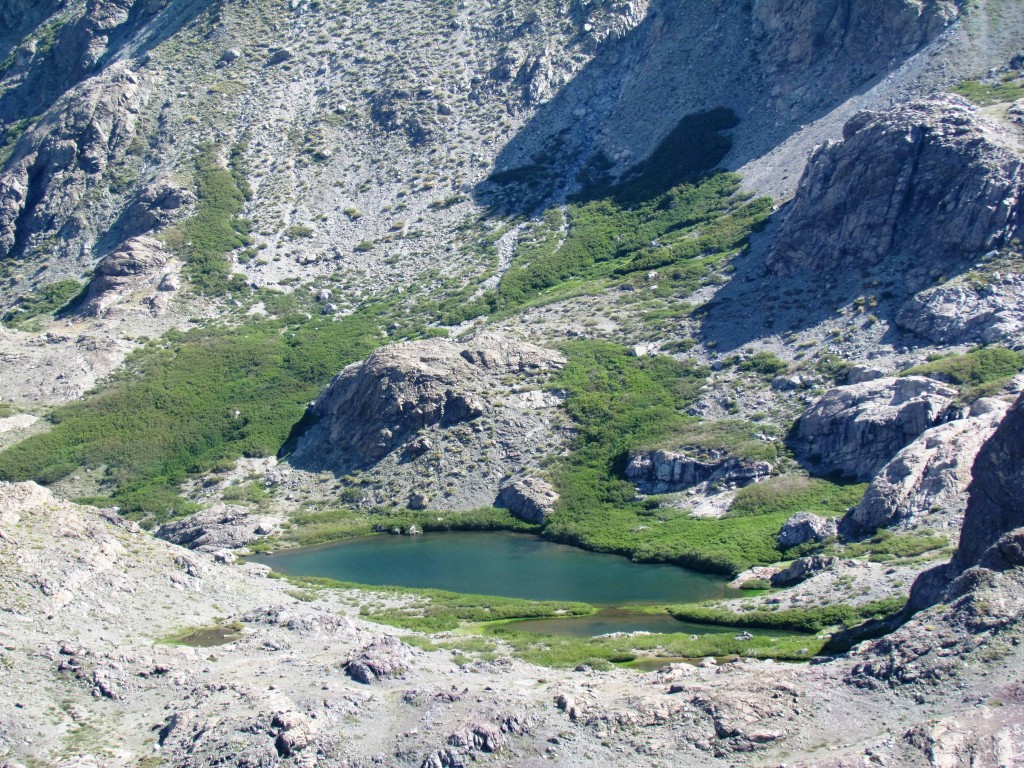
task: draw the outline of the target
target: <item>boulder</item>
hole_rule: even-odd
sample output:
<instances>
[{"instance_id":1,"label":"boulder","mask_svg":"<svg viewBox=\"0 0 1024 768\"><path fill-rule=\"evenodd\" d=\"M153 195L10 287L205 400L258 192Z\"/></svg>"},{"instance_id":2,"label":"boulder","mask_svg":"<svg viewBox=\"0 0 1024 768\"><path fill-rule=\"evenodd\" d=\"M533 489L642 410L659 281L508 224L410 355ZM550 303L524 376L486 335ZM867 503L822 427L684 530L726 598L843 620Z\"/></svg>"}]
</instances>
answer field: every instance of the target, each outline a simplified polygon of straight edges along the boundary
<instances>
[{"instance_id":1,"label":"boulder","mask_svg":"<svg viewBox=\"0 0 1024 768\"><path fill-rule=\"evenodd\" d=\"M358 682L369 684L385 679L402 678L409 671L410 647L394 636L384 635L376 638L356 652L347 662L344 668L347 675Z\"/></svg>"},{"instance_id":2,"label":"boulder","mask_svg":"<svg viewBox=\"0 0 1024 768\"><path fill-rule=\"evenodd\" d=\"M838 557L815 555L808 557L803 557L793 561L790 565L772 576L770 580L772 586L778 588L790 586L800 583L818 574L835 569L839 565L847 562Z\"/></svg>"},{"instance_id":3,"label":"boulder","mask_svg":"<svg viewBox=\"0 0 1024 768\"><path fill-rule=\"evenodd\" d=\"M253 514L245 507L215 503L207 509L178 520L173 520L161 526L155 533L158 538L195 550L214 553L223 550L241 549L278 529L282 519L271 516Z\"/></svg>"},{"instance_id":4,"label":"boulder","mask_svg":"<svg viewBox=\"0 0 1024 768\"><path fill-rule=\"evenodd\" d=\"M974 404L967 417L931 428L899 452L875 477L861 502L842 519L841 530L845 536L866 535L879 528L897 527L906 528L920 526L958 530L967 504L966 489L971 480L971 470L979 450L994 432L1005 415L1008 405L1001 400L985 398Z\"/></svg>"},{"instance_id":5,"label":"boulder","mask_svg":"<svg viewBox=\"0 0 1024 768\"><path fill-rule=\"evenodd\" d=\"M543 524L553 512L559 496L547 482L535 477L525 477L513 481L502 487L495 502L496 506L506 508L517 517L529 523Z\"/></svg>"},{"instance_id":6,"label":"boulder","mask_svg":"<svg viewBox=\"0 0 1024 768\"><path fill-rule=\"evenodd\" d=\"M798 420L793 431L792 445L799 458L813 469L823 474L834 473L862 481L868 481L903 448L928 429L944 421L949 415L957 390L929 378L909 376L900 378L885 378L833 388L805 411Z\"/></svg>"},{"instance_id":7,"label":"boulder","mask_svg":"<svg viewBox=\"0 0 1024 768\"><path fill-rule=\"evenodd\" d=\"M837 535L837 523L835 519L822 517L809 512L798 512L788 519L775 537L780 547L786 549L812 542L820 542Z\"/></svg>"},{"instance_id":8,"label":"boulder","mask_svg":"<svg viewBox=\"0 0 1024 768\"><path fill-rule=\"evenodd\" d=\"M769 462L733 458L723 451L702 451L699 455L662 450L631 453L625 472L627 478L643 493L655 494L677 492L705 483L719 483L742 486L770 476L773 469Z\"/></svg>"},{"instance_id":9,"label":"boulder","mask_svg":"<svg viewBox=\"0 0 1024 768\"><path fill-rule=\"evenodd\" d=\"M159 241L148 237L139 237L127 241L99 262L89 285L81 312L89 316L100 317L107 315L115 306L122 303L134 292L145 289L150 293L159 292L168 262L168 257Z\"/></svg>"}]
</instances>

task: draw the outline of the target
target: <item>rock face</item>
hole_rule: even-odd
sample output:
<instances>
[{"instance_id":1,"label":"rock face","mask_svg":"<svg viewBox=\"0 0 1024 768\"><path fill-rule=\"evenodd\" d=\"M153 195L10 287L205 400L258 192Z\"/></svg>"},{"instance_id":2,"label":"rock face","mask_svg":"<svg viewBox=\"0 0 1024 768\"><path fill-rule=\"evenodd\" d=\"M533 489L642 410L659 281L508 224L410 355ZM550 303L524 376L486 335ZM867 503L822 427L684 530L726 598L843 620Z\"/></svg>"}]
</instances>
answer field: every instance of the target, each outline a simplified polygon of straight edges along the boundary
<instances>
[{"instance_id":1,"label":"rock face","mask_svg":"<svg viewBox=\"0 0 1024 768\"><path fill-rule=\"evenodd\" d=\"M514 481L502 487L495 502L496 506L506 508L519 518L530 523L543 524L553 512L559 496L547 482L535 477L525 477Z\"/></svg>"},{"instance_id":2,"label":"rock face","mask_svg":"<svg viewBox=\"0 0 1024 768\"><path fill-rule=\"evenodd\" d=\"M845 536L858 536L868 534L879 528L898 526L904 528L922 526L958 530L966 504L966 489L971 480L971 470L980 449L995 431L1008 409L1003 401L985 398L974 404L968 417L931 428L899 452L875 477L861 502L843 518L841 528Z\"/></svg>"},{"instance_id":3,"label":"rock face","mask_svg":"<svg viewBox=\"0 0 1024 768\"><path fill-rule=\"evenodd\" d=\"M474 420L490 410L487 393L503 376L551 371L561 365L560 354L499 335L484 335L466 344L437 339L404 343L382 348L363 362L350 366L340 373L322 393L312 408L312 413L319 423L304 437L295 455L299 461L327 450L357 462L374 462L408 442L422 429L436 425L448 426Z\"/></svg>"},{"instance_id":4,"label":"rock face","mask_svg":"<svg viewBox=\"0 0 1024 768\"><path fill-rule=\"evenodd\" d=\"M939 277L974 262L1021 233L1024 184L1020 156L996 126L988 122L966 101L954 96L913 103L888 112L861 112L844 127L844 141L823 146L809 160L787 219L768 259L769 267L782 276L804 274L825 283L840 275L870 270L878 277L891 277L892 290L914 292L927 288Z\"/></svg>"},{"instance_id":5,"label":"rock face","mask_svg":"<svg viewBox=\"0 0 1024 768\"><path fill-rule=\"evenodd\" d=\"M822 517L809 512L798 512L786 521L775 538L781 548L786 549L812 542L820 542L836 535L838 527L835 519Z\"/></svg>"},{"instance_id":6,"label":"rock face","mask_svg":"<svg viewBox=\"0 0 1024 768\"><path fill-rule=\"evenodd\" d=\"M243 548L255 541L276 531L282 520L278 517L252 514L244 507L217 503L207 509L180 520L175 520L165 524L156 531L156 536L169 542L204 552L211 552Z\"/></svg>"},{"instance_id":7,"label":"rock face","mask_svg":"<svg viewBox=\"0 0 1024 768\"><path fill-rule=\"evenodd\" d=\"M769 462L739 459L717 451L706 452L700 458L688 454L662 450L631 454L625 472L627 478L636 485L640 492L654 494L678 492L704 483L722 483L741 486L769 477L773 467Z\"/></svg>"},{"instance_id":8,"label":"rock face","mask_svg":"<svg viewBox=\"0 0 1024 768\"><path fill-rule=\"evenodd\" d=\"M174 282L164 280L170 273L166 268L169 260L160 242L150 237L139 237L128 241L98 263L89 286L82 312L93 317L105 316L114 306L122 302L132 293L148 287L145 299L155 314L165 310L167 302L158 294L171 292Z\"/></svg>"},{"instance_id":9,"label":"rock face","mask_svg":"<svg viewBox=\"0 0 1024 768\"><path fill-rule=\"evenodd\" d=\"M1024 521L1024 505L1021 500L1024 493L1024 395L1022 395L1007 413L993 436L981 449L974 464L972 481L968 489L969 501L965 515L959 547L951 563L951 569L961 571L981 562L989 554L985 564L991 567L1021 565L1006 556L1014 550L1013 542L1020 540ZM994 546L1006 536L1007 547ZM989 553L990 548L997 550Z\"/></svg>"},{"instance_id":10,"label":"rock face","mask_svg":"<svg viewBox=\"0 0 1024 768\"><path fill-rule=\"evenodd\" d=\"M835 473L863 481L870 480L896 453L926 430L943 422L958 392L948 386L928 378L911 376L900 378L885 378L835 388L829 391L800 417L794 429L793 446L799 457L818 472Z\"/></svg>"},{"instance_id":11,"label":"rock face","mask_svg":"<svg viewBox=\"0 0 1024 768\"><path fill-rule=\"evenodd\" d=\"M894 61L915 51L935 37L958 15L957 4L951 0L787 0L757 0L753 5L754 28L762 40L760 59L768 72L778 84L772 95L793 98L807 98L810 92L818 91L823 102L892 67ZM819 77L826 72L830 75L823 80Z\"/></svg>"},{"instance_id":12,"label":"rock face","mask_svg":"<svg viewBox=\"0 0 1024 768\"><path fill-rule=\"evenodd\" d=\"M53 110L21 139L0 180L0 259L24 249L30 242L59 233L63 239L78 243L83 250L95 236L74 215L86 192L96 184L105 169L123 157L136 133L136 123L147 96L142 79L132 71L123 69L89 81L67 98L64 108Z\"/></svg>"},{"instance_id":13,"label":"rock face","mask_svg":"<svg viewBox=\"0 0 1024 768\"><path fill-rule=\"evenodd\" d=\"M990 344L998 343L1019 348L1024 332L1024 275L996 272L984 281L961 280L920 292L909 299L896 316L896 321L899 326L930 342L941 344L963 344L967 343Z\"/></svg>"}]
</instances>

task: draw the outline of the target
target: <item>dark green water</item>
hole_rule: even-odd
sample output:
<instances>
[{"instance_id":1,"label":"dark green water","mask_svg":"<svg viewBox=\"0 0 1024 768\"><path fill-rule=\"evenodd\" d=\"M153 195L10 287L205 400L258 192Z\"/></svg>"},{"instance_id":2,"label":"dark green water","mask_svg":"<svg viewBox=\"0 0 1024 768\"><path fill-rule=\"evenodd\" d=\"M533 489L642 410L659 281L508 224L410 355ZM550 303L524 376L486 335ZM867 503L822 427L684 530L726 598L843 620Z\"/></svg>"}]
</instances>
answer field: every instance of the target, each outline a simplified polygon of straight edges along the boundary
<instances>
[{"instance_id":1,"label":"dark green water","mask_svg":"<svg viewBox=\"0 0 1024 768\"><path fill-rule=\"evenodd\" d=\"M372 536L309 549L285 551L251 558L288 575L320 577L372 585L390 585L442 589L456 592L547 600L569 600L607 606L650 603L686 603L721 597L729 592L724 578L666 565L636 564L623 557L589 552L528 535L499 532L453 532L415 536ZM617 626L605 631L622 631Z\"/></svg>"}]
</instances>

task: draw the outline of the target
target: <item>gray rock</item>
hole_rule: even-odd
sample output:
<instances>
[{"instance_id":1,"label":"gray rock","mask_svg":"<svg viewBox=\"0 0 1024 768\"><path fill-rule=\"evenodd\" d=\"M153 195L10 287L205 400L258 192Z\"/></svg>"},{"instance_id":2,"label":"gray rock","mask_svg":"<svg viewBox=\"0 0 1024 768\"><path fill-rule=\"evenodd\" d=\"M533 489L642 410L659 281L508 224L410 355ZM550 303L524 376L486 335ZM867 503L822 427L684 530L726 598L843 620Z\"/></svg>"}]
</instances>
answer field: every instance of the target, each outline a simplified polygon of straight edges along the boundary
<instances>
[{"instance_id":1,"label":"gray rock","mask_svg":"<svg viewBox=\"0 0 1024 768\"><path fill-rule=\"evenodd\" d=\"M742 486L770 476L773 469L769 462L748 460L731 457L721 451L703 451L699 457L685 453L662 450L630 454L625 473L627 478L643 493L665 493L676 492L705 483L721 483Z\"/></svg>"},{"instance_id":2,"label":"gray rock","mask_svg":"<svg viewBox=\"0 0 1024 768\"><path fill-rule=\"evenodd\" d=\"M771 576L770 580L773 587L786 587L800 583L820 573L835 569L839 565L845 562L840 558L830 556L814 555L809 557L803 557L793 561L788 567Z\"/></svg>"},{"instance_id":3,"label":"gray rock","mask_svg":"<svg viewBox=\"0 0 1024 768\"><path fill-rule=\"evenodd\" d=\"M758 57L776 85L772 93L782 100L800 98L828 103L857 85L885 71L896 60L913 52L938 35L957 15L957 5L951 0L824 0L818 2L800 0L757 0L753 4L754 27L760 43ZM809 83L813 83L814 96L806 95Z\"/></svg>"},{"instance_id":4,"label":"gray rock","mask_svg":"<svg viewBox=\"0 0 1024 768\"><path fill-rule=\"evenodd\" d=\"M955 389L931 379L911 376L899 378L886 378L834 388L804 412L796 423L792 443L798 457L818 472L835 473L863 481L869 480L900 450L926 430L940 423L947 417L957 393Z\"/></svg>"},{"instance_id":5,"label":"gray rock","mask_svg":"<svg viewBox=\"0 0 1024 768\"><path fill-rule=\"evenodd\" d=\"M562 358L558 353L496 334L485 334L464 344L438 339L401 343L380 349L364 361L348 367L334 378L311 409L318 422L299 442L293 461L320 463L332 461L355 463L373 463L403 445L425 428L438 425L444 427L471 421L485 414L490 409L485 398L505 375L536 373L560 368ZM417 438L411 456L430 444Z\"/></svg>"},{"instance_id":6,"label":"gray rock","mask_svg":"<svg viewBox=\"0 0 1024 768\"><path fill-rule=\"evenodd\" d=\"M421 510L426 509L429 503L429 498L424 493L418 492L413 492L408 499L408 508L414 510Z\"/></svg>"},{"instance_id":7,"label":"gray rock","mask_svg":"<svg viewBox=\"0 0 1024 768\"><path fill-rule=\"evenodd\" d=\"M820 542L837 535L837 521L833 518L821 517L809 512L798 512L789 518L784 524L775 538L781 548L786 549L812 542Z\"/></svg>"},{"instance_id":8,"label":"gray rock","mask_svg":"<svg viewBox=\"0 0 1024 768\"><path fill-rule=\"evenodd\" d=\"M157 291L164 277L164 270L168 263L168 257L159 241L148 237L139 237L126 242L99 262L91 279L81 312L89 316L100 317L107 315L113 307L122 302L132 293L148 287L149 294Z\"/></svg>"},{"instance_id":9,"label":"gray rock","mask_svg":"<svg viewBox=\"0 0 1024 768\"><path fill-rule=\"evenodd\" d=\"M968 343L989 344L999 343L1020 348L1024 334L1024 275L995 273L984 281L960 280L935 287L912 296L904 305L896 316L896 324L924 339L937 344L964 344Z\"/></svg>"},{"instance_id":10,"label":"gray rock","mask_svg":"<svg viewBox=\"0 0 1024 768\"><path fill-rule=\"evenodd\" d=\"M479 751L490 753L498 752L507 746L507 739L498 726L482 722L470 722L461 730L451 734L447 740L449 745Z\"/></svg>"},{"instance_id":11,"label":"gray rock","mask_svg":"<svg viewBox=\"0 0 1024 768\"><path fill-rule=\"evenodd\" d=\"M243 548L269 534L278 530L281 520L277 517L253 514L244 507L216 503L207 509L182 519L170 521L157 529L156 536L167 541L199 551L210 552Z\"/></svg>"},{"instance_id":12,"label":"gray rock","mask_svg":"<svg viewBox=\"0 0 1024 768\"><path fill-rule=\"evenodd\" d=\"M371 684L383 679L402 678L409 671L411 655L409 646L401 642L397 637L388 635L378 637L357 651L345 665L345 671L352 679L365 684Z\"/></svg>"},{"instance_id":13,"label":"gray rock","mask_svg":"<svg viewBox=\"0 0 1024 768\"><path fill-rule=\"evenodd\" d=\"M849 384L856 384L875 380L886 377L886 372L876 367L865 365L857 365L852 367L848 373L846 383Z\"/></svg>"},{"instance_id":14,"label":"gray rock","mask_svg":"<svg viewBox=\"0 0 1024 768\"><path fill-rule=\"evenodd\" d=\"M77 222L76 215L86 193L100 183L103 171L123 158L136 134L136 122L148 96L143 78L120 66L86 82L61 108L52 110L31 130L22 137L0 177L0 260L34 240L62 232L62 247L69 250L72 242L84 247L92 244L96 233Z\"/></svg>"},{"instance_id":15,"label":"gray rock","mask_svg":"<svg viewBox=\"0 0 1024 768\"><path fill-rule=\"evenodd\" d=\"M527 522L539 524L543 524L553 512L559 496L547 482L535 477L525 477L513 481L502 487L495 502L496 506L506 508L517 517Z\"/></svg>"},{"instance_id":16,"label":"gray rock","mask_svg":"<svg viewBox=\"0 0 1024 768\"><path fill-rule=\"evenodd\" d=\"M966 490L971 478L971 470L978 452L998 426L1008 407L1005 402L993 399L983 399L974 405L968 418L957 420L931 428L899 452L875 477L861 502L844 517L841 526L844 535L853 536L868 534L879 528L898 526L905 528L919 526L958 530L967 504Z\"/></svg>"},{"instance_id":17,"label":"gray rock","mask_svg":"<svg viewBox=\"0 0 1024 768\"><path fill-rule=\"evenodd\" d=\"M886 112L860 112L845 125L843 142L823 145L809 160L788 217L768 258L769 268L781 276L801 276L817 285L866 270L891 281L895 290L914 293L934 284L940 276L978 261L983 255L1021 234L1022 221L1018 203L1024 193L1024 181L1019 174L1020 156L1009 148L1013 139L1000 137L1000 128L984 119L974 106L956 96L917 102Z\"/></svg>"}]
</instances>

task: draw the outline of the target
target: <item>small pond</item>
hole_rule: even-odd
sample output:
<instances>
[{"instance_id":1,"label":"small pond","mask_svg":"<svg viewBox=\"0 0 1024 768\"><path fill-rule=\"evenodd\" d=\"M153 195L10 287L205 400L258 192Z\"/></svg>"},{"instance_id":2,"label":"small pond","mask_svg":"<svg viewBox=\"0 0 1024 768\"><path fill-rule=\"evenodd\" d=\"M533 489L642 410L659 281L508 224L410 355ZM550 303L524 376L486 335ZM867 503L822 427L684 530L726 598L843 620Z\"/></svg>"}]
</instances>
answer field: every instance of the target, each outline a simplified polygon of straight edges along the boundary
<instances>
[{"instance_id":1,"label":"small pond","mask_svg":"<svg viewBox=\"0 0 1024 768\"><path fill-rule=\"evenodd\" d=\"M637 604L694 602L737 594L727 588L725 578L666 565L636 564L624 557L585 551L574 547L553 543L535 536L505 532L454 532L429 534L414 537L385 535L359 538L314 548L288 550L251 558L287 575L320 577L371 585L392 585L541 600L581 601L604 607ZM662 616L644 617L662 627L675 620ZM606 629L599 627L597 632L626 631L613 619ZM634 628L666 632L650 628L648 624Z\"/></svg>"}]
</instances>

